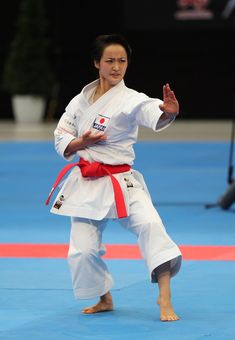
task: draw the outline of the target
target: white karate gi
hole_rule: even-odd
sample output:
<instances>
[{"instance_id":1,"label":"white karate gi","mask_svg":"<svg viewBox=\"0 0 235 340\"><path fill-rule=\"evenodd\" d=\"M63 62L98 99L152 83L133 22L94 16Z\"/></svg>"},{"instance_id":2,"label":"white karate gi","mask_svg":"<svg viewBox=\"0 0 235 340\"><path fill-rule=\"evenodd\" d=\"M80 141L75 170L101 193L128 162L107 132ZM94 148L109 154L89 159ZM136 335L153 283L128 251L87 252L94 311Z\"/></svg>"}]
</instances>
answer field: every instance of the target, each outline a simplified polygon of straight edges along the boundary
<instances>
[{"instance_id":1,"label":"white karate gi","mask_svg":"<svg viewBox=\"0 0 235 340\"><path fill-rule=\"evenodd\" d=\"M99 162L112 165L125 164L132 166L135 157L133 145L137 140L139 125L145 126L157 131L168 126L172 121L164 121L160 119L162 112L159 108L161 100L148 97L148 96L126 87L123 80L92 104L91 99L99 81L97 80L84 87L80 94L74 97L67 107L65 112L61 118L55 131L55 148L60 155L69 161L74 157L65 158L64 152L69 143L74 139L90 129L102 130L107 136L107 141L98 143L76 152L77 156L81 157L90 162ZM82 299L92 298L103 295L110 290L113 284L112 278L101 256L106 252L102 241L102 233L109 218L116 218L117 216L113 190L109 176L98 178L86 178L82 177L79 167L75 167L69 174L52 205L51 212L57 214L71 216L72 224L68 257L71 271L74 291L76 297ZM169 260L172 277L178 272L181 262L181 251L168 235L158 214L152 203L147 187L142 176L138 171L132 169L128 172L114 175L121 185L127 210L128 218L117 219L123 226L131 231L136 235L141 252L148 268L151 280L156 282L152 275L153 270Z\"/></svg>"}]
</instances>

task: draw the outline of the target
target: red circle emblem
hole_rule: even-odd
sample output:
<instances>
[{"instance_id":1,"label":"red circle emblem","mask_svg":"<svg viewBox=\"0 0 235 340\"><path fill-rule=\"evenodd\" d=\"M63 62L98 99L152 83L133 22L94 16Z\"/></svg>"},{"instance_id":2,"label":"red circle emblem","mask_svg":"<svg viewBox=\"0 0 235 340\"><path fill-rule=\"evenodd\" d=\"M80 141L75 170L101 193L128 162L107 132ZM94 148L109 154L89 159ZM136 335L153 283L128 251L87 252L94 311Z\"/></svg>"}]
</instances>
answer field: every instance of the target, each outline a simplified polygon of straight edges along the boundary
<instances>
[{"instance_id":1,"label":"red circle emblem","mask_svg":"<svg viewBox=\"0 0 235 340\"><path fill-rule=\"evenodd\" d=\"M99 122L101 124L103 124L105 121L104 117L103 119L102 117Z\"/></svg>"}]
</instances>

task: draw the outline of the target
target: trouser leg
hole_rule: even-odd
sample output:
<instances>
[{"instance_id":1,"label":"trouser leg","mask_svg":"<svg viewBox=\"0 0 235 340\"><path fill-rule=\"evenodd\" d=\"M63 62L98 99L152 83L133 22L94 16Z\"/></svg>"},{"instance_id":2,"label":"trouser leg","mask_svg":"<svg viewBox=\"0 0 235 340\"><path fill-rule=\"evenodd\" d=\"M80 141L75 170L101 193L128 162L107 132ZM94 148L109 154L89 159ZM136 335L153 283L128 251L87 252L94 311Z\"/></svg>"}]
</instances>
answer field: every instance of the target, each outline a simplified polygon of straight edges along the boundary
<instances>
[{"instance_id":1,"label":"trouser leg","mask_svg":"<svg viewBox=\"0 0 235 340\"><path fill-rule=\"evenodd\" d=\"M105 252L105 248L102 242L102 233L106 225L106 220L100 221L78 218L71 218L71 227L70 242L68 256L68 261L70 268L74 293L76 298L83 299L88 299L103 295L109 291L113 284L112 278L108 271L107 267L101 257Z\"/></svg>"},{"instance_id":2,"label":"trouser leg","mask_svg":"<svg viewBox=\"0 0 235 340\"><path fill-rule=\"evenodd\" d=\"M149 197L143 189L134 187L129 190L130 209L130 213L129 217L120 221L121 224L132 232L137 236L138 244L142 255L147 265L149 271L151 282L157 282L159 273L166 271L170 271L171 276L173 276L179 271L181 264L181 253L178 247L170 237L167 232L158 213L154 207Z\"/></svg>"}]
</instances>

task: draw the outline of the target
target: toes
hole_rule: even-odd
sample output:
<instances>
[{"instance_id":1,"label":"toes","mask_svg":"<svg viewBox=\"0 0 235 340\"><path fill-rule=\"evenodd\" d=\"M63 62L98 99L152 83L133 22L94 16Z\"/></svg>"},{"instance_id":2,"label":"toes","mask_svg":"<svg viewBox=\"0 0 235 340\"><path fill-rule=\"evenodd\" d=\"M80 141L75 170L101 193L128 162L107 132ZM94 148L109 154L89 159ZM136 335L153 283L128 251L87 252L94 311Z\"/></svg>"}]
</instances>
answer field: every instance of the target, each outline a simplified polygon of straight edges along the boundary
<instances>
[{"instance_id":1,"label":"toes","mask_svg":"<svg viewBox=\"0 0 235 340\"><path fill-rule=\"evenodd\" d=\"M94 312L93 308L86 308L81 311L83 314L90 314L94 313Z\"/></svg>"},{"instance_id":2,"label":"toes","mask_svg":"<svg viewBox=\"0 0 235 340\"><path fill-rule=\"evenodd\" d=\"M169 321L175 321L179 320L179 317L176 315L162 315L160 318L160 320L164 322Z\"/></svg>"}]
</instances>

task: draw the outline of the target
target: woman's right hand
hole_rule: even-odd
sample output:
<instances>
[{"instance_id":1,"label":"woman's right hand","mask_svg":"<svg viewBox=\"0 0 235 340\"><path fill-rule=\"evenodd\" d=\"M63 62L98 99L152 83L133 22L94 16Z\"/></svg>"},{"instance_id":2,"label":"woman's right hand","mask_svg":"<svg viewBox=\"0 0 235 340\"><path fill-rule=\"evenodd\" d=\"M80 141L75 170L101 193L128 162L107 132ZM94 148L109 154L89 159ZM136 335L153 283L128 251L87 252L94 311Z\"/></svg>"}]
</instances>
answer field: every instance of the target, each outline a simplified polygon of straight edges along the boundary
<instances>
[{"instance_id":1,"label":"woman's right hand","mask_svg":"<svg viewBox=\"0 0 235 340\"><path fill-rule=\"evenodd\" d=\"M91 130L89 130L82 135L83 136L74 139L70 142L65 150L64 155L67 157L72 154L79 150L81 150L89 146L91 146L101 141L103 141L107 140L107 136L102 132Z\"/></svg>"},{"instance_id":2,"label":"woman's right hand","mask_svg":"<svg viewBox=\"0 0 235 340\"><path fill-rule=\"evenodd\" d=\"M96 144L98 142L107 140L107 136L102 132L100 132L96 130L89 130L83 134L80 138L82 139L82 144L85 146L82 148Z\"/></svg>"}]
</instances>

